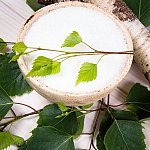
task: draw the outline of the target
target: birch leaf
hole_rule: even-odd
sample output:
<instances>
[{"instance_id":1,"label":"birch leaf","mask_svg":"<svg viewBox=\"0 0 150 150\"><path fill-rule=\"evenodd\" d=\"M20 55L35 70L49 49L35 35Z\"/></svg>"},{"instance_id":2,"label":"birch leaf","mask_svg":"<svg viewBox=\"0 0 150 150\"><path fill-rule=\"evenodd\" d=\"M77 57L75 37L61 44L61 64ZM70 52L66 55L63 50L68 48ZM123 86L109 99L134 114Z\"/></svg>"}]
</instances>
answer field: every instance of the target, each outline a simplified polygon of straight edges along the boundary
<instances>
[{"instance_id":1,"label":"birch leaf","mask_svg":"<svg viewBox=\"0 0 150 150\"><path fill-rule=\"evenodd\" d=\"M65 40L61 47L73 47L78 44L82 42L82 39L78 32L74 31L65 39Z\"/></svg>"},{"instance_id":2,"label":"birch leaf","mask_svg":"<svg viewBox=\"0 0 150 150\"><path fill-rule=\"evenodd\" d=\"M95 64L88 62L84 62L86 63L83 63L80 69L78 74L78 78L76 82L76 86L77 85L82 82L88 82L96 79L97 75L97 64Z\"/></svg>"}]
</instances>

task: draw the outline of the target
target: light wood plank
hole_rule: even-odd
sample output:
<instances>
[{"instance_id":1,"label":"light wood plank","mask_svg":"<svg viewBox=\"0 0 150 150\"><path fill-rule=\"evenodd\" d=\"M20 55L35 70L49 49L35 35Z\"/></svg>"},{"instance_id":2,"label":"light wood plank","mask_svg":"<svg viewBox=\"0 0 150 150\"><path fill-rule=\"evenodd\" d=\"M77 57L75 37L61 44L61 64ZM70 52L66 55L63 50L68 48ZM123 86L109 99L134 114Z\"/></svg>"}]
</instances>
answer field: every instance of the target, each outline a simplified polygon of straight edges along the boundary
<instances>
[{"instance_id":1,"label":"light wood plank","mask_svg":"<svg viewBox=\"0 0 150 150\"><path fill-rule=\"evenodd\" d=\"M24 19L18 15L12 10L7 7L7 6L2 3L0 3L0 23L1 21L0 26L0 36L6 40L7 41L16 41L16 38L20 29L20 28L24 22L26 20Z\"/></svg>"},{"instance_id":2,"label":"light wood plank","mask_svg":"<svg viewBox=\"0 0 150 150\"><path fill-rule=\"evenodd\" d=\"M12 0L1 0L2 3L6 5L9 9L11 9L15 12L20 16L25 19L29 18L33 13L34 11L26 4L26 0L14 0L16 1Z\"/></svg>"}]
</instances>

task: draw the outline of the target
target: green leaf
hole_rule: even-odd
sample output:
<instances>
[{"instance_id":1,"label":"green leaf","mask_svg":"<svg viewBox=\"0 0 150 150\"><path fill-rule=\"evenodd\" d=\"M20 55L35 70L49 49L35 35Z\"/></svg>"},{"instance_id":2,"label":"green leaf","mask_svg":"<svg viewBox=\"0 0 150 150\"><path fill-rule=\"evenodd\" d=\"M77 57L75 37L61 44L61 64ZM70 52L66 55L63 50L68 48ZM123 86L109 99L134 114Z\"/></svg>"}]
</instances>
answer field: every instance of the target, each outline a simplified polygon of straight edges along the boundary
<instances>
[{"instance_id":1,"label":"green leaf","mask_svg":"<svg viewBox=\"0 0 150 150\"><path fill-rule=\"evenodd\" d=\"M0 40L0 52L3 52L5 49L7 45L7 43L5 43L5 42L1 37ZM1 42L2 42L2 43L1 44ZM3 42L4 42L4 43L3 44Z\"/></svg>"},{"instance_id":2,"label":"green leaf","mask_svg":"<svg viewBox=\"0 0 150 150\"><path fill-rule=\"evenodd\" d=\"M14 143L12 142L14 142L12 137L9 131L5 131L7 132L0 132L0 150L3 150L8 147L12 144Z\"/></svg>"},{"instance_id":3,"label":"green leaf","mask_svg":"<svg viewBox=\"0 0 150 150\"><path fill-rule=\"evenodd\" d=\"M95 64L88 62L84 62L86 63L83 63L78 74L78 78L76 82L76 86L77 85L82 82L88 82L96 79L97 75L97 64Z\"/></svg>"},{"instance_id":4,"label":"green leaf","mask_svg":"<svg viewBox=\"0 0 150 150\"><path fill-rule=\"evenodd\" d=\"M75 150L75 149L72 136L64 132L60 131L53 127L49 126L47 127L39 127L32 131L33 134L31 138L27 141L27 145L26 150Z\"/></svg>"},{"instance_id":5,"label":"green leaf","mask_svg":"<svg viewBox=\"0 0 150 150\"><path fill-rule=\"evenodd\" d=\"M18 146L22 146L25 142L24 139L18 136L10 134L10 132L8 131L4 131L6 132L0 132L0 150L2 150L8 147L13 144Z\"/></svg>"},{"instance_id":6,"label":"green leaf","mask_svg":"<svg viewBox=\"0 0 150 150\"><path fill-rule=\"evenodd\" d=\"M104 139L102 139L100 134L99 133L96 139L96 145L98 149L99 150L106 150L103 140Z\"/></svg>"},{"instance_id":7,"label":"green leaf","mask_svg":"<svg viewBox=\"0 0 150 150\"><path fill-rule=\"evenodd\" d=\"M109 111L106 111L104 116L101 122L99 132L100 132L98 136L97 137L97 146L100 150L102 150L100 149L105 150L105 147L103 141L105 136L109 129L112 125L114 120L112 119L121 120L125 120L138 121L137 115L133 112L124 110L119 110L109 109Z\"/></svg>"},{"instance_id":8,"label":"green leaf","mask_svg":"<svg viewBox=\"0 0 150 150\"><path fill-rule=\"evenodd\" d=\"M39 56L38 59L37 57L33 63L32 69L26 76L26 77L33 76L31 77L38 76L44 76L48 75L55 74L59 73L60 71L61 62L53 61L52 59L44 57L45 56Z\"/></svg>"},{"instance_id":9,"label":"green leaf","mask_svg":"<svg viewBox=\"0 0 150 150\"><path fill-rule=\"evenodd\" d=\"M39 4L37 0L26 0L26 3L35 11L39 10L41 8L45 6L41 4Z\"/></svg>"},{"instance_id":10,"label":"green leaf","mask_svg":"<svg viewBox=\"0 0 150 150\"><path fill-rule=\"evenodd\" d=\"M129 106L128 104L128 109L134 111L137 115L139 120L142 120L150 117L150 112L144 111L146 110L141 109L135 105L134 104L130 104Z\"/></svg>"},{"instance_id":11,"label":"green leaf","mask_svg":"<svg viewBox=\"0 0 150 150\"><path fill-rule=\"evenodd\" d=\"M22 42L19 42L17 43L12 47L13 51L17 52L19 54L23 54L28 47Z\"/></svg>"},{"instance_id":12,"label":"green leaf","mask_svg":"<svg viewBox=\"0 0 150 150\"><path fill-rule=\"evenodd\" d=\"M147 91L149 90L145 87L137 83L137 84L134 85L131 89L126 99L126 103L129 104L133 104L138 107L146 111L149 111L150 113L150 91Z\"/></svg>"},{"instance_id":13,"label":"green leaf","mask_svg":"<svg viewBox=\"0 0 150 150\"><path fill-rule=\"evenodd\" d=\"M58 106L61 111L64 112L70 109L70 108L65 105L62 103L57 103Z\"/></svg>"},{"instance_id":14,"label":"green leaf","mask_svg":"<svg viewBox=\"0 0 150 150\"><path fill-rule=\"evenodd\" d=\"M73 47L78 44L82 42L82 39L78 32L74 31L65 39L65 40L61 47Z\"/></svg>"},{"instance_id":15,"label":"green leaf","mask_svg":"<svg viewBox=\"0 0 150 150\"><path fill-rule=\"evenodd\" d=\"M137 115L133 112L126 110L117 110L111 109L110 111L112 115L113 115L115 119L122 120L127 120L138 121L138 119Z\"/></svg>"},{"instance_id":16,"label":"green leaf","mask_svg":"<svg viewBox=\"0 0 150 150\"><path fill-rule=\"evenodd\" d=\"M90 104L89 104L79 107L84 110L89 108L94 104L92 103Z\"/></svg>"},{"instance_id":17,"label":"green leaf","mask_svg":"<svg viewBox=\"0 0 150 150\"><path fill-rule=\"evenodd\" d=\"M78 124L77 133L76 131L75 136L73 136L74 139L78 138L82 132L84 127L84 123L85 115L81 112L76 112L77 120Z\"/></svg>"},{"instance_id":18,"label":"green leaf","mask_svg":"<svg viewBox=\"0 0 150 150\"><path fill-rule=\"evenodd\" d=\"M18 55L14 55L10 61L9 62L9 63L13 61L17 61L21 55L19 53Z\"/></svg>"},{"instance_id":19,"label":"green leaf","mask_svg":"<svg viewBox=\"0 0 150 150\"><path fill-rule=\"evenodd\" d=\"M4 117L11 108L13 104L13 102L7 94L0 85L0 120Z\"/></svg>"},{"instance_id":20,"label":"green leaf","mask_svg":"<svg viewBox=\"0 0 150 150\"><path fill-rule=\"evenodd\" d=\"M100 125L100 130L99 128L101 138L104 139L104 137L107 131L112 124L113 122L113 120L112 115L115 119L120 120L127 120L138 121L137 115L133 112L130 111L120 110L109 109L110 112L106 111L104 116ZM110 114L111 112L111 116Z\"/></svg>"},{"instance_id":21,"label":"green leaf","mask_svg":"<svg viewBox=\"0 0 150 150\"><path fill-rule=\"evenodd\" d=\"M72 135L76 133L78 124L77 123L77 119L76 114L75 112L69 113L69 115L59 118L56 117L62 114L62 112L61 111L56 104L51 104L44 107L44 108L42 112L40 112L39 117L38 123L37 121L39 127L44 126L53 126L59 130L64 131L62 132L66 132Z\"/></svg>"},{"instance_id":22,"label":"green leaf","mask_svg":"<svg viewBox=\"0 0 150 150\"><path fill-rule=\"evenodd\" d=\"M129 104L127 107L127 109L133 112L135 112L140 108L138 107L137 106L133 104Z\"/></svg>"},{"instance_id":23,"label":"green leaf","mask_svg":"<svg viewBox=\"0 0 150 150\"><path fill-rule=\"evenodd\" d=\"M0 84L4 90L8 93L9 96L14 96L18 95L19 96L23 94L31 91L32 90L31 88L24 78L21 72L17 63L18 62L13 62L9 63L9 62L15 54L13 53L9 53L11 54L0 55Z\"/></svg>"},{"instance_id":24,"label":"green leaf","mask_svg":"<svg viewBox=\"0 0 150 150\"><path fill-rule=\"evenodd\" d=\"M148 0L124 0L128 6L135 14L139 19L145 26L149 26L150 24L150 1Z\"/></svg>"},{"instance_id":25,"label":"green leaf","mask_svg":"<svg viewBox=\"0 0 150 150\"><path fill-rule=\"evenodd\" d=\"M19 147L25 144L25 142L23 138L15 135L11 135L13 140L13 144L14 144Z\"/></svg>"},{"instance_id":26,"label":"green leaf","mask_svg":"<svg viewBox=\"0 0 150 150\"><path fill-rule=\"evenodd\" d=\"M115 120L107 132L105 136L104 142L107 150L122 150L120 149L127 150L143 150L147 147L146 146L144 142L144 135L142 131L142 127L140 123L133 121L119 120Z\"/></svg>"}]
</instances>

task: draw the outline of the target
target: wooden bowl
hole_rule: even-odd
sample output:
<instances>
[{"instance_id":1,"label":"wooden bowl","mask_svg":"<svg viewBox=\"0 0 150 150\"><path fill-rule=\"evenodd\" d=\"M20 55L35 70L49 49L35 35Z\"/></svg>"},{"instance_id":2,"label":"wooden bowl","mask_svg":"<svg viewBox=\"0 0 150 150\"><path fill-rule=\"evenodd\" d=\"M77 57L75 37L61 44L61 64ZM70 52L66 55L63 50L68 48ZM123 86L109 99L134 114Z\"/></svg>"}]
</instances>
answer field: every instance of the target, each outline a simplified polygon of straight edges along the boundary
<instances>
[{"instance_id":1,"label":"wooden bowl","mask_svg":"<svg viewBox=\"0 0 150 150\"><path fill-rule=\"evenodd\" d=\"M127 59L125 66L123 70L117 79L112 83L108 85L104 88L100 90L97 90L89 92L74 93L72 92L66 92L50 88L46 85L43 84L36 79L32 77L25 78L30 85L35 90L41 95L47 99L53 102L58 103L56 102L61 102L67 105L72 106L79 106L84 105L95 102L106 96L109 93L116 88L120 81L122 81L125 76L128 72L130 68L132 63L133 55L129 55L128 54ZM40 16L44 15L45 14L50 13L55 10L72 6L73 7L82 7L86 8L93 9L101 13L102 13L113 20L122 31L126 42L127 44L127 50L129 51L133 50L133 46L131 38L128 32L121 22L112 14L106 12L100 8L92 4L87 3L75 2L62 2L60 3L51 5L43 8L33 14L26 22L21 30L19 35L18 37L18 41L23 41L26 34L34 22L40 18ZM18 63L23 74L25 75L30 71L27 67L23 57L21 56L18 61Z\"/></svg>"}]
</instances>

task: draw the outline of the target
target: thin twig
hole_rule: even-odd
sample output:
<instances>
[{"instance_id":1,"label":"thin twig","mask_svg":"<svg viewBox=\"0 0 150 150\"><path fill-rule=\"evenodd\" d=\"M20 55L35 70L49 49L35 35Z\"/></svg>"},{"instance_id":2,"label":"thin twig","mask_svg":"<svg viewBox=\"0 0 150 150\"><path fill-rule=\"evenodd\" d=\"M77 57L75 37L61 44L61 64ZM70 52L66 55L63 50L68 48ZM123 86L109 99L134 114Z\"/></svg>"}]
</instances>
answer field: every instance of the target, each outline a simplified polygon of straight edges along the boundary
<instances>
[{"instance_id":1,"label":"thin twig","mask_svg":"<svg viewBox=\"0 0 150 150\"><path fill-rule=\"evenodd\" d=\"M44 49L46 51L59 52L67 54L93 54L97 55L102 54L133 54L133 51L129 51L115 52L107 51L109 52L105 51L98 51L98 50L95 52L96 51L92 52L80 52L74 51L70 52L63 50L57 50L53 49L41 48L32 47L28 47L28 48L33 49L35 50L28 52L28 54L34 52L41 50L43 51Z\"/></svg>"},{"instance_id":2,"label":"thin twig","mask_svg":"<svg viewBox=\"0 0 150 150\"><path fill-rule=\"evenodd\" d=\"M17 116L13 109L11 107L11 111L14 116Z\"/></svg>"},{"instance_id":3,"label":"thin twig","mask_svg":"<svg viewBox=\"0 0 150 150\"><path fill-rule=\"evenodd\" d=\"M114 105L108 105L111 107L118 107L126 104L124 103L120 103L122 104Z\"/></svg>"},{"instance_id":4,"label":"thin twig","mask_svg":"<svg viewBox=\"0 0 150 150\"><path fill-rule=\"evenodd\" d=\"M109 106L110 102L110 94L108 94L107 101L107 108Z\"/></svg>"},{"instance_id":5,"label":"thin twig","mask_svg":"<svg viewBox=\"0 0 150 150\"><path fill-rule=\"evenodd\" d=\"M22 105L27 107L31 109L35 112L38 113L37 110L30 106L26 104L20 103L13 103L15 104Z\"/></svg>"},{"instance_id":6,"label":"thin twig","mask_svg":"<svg viewBox=\"0 0 150 150\"><path fill-rule=\"evenodd\" d=\"M0 126L4 126L7 125L7 126L12 123L23 118L28 116L35 115L42 111L42 109L39 110L35 112L36 111L22 115L18 116L17 115L14 119L4 123L0 124Z\"/></svg>"}]
</instances>

